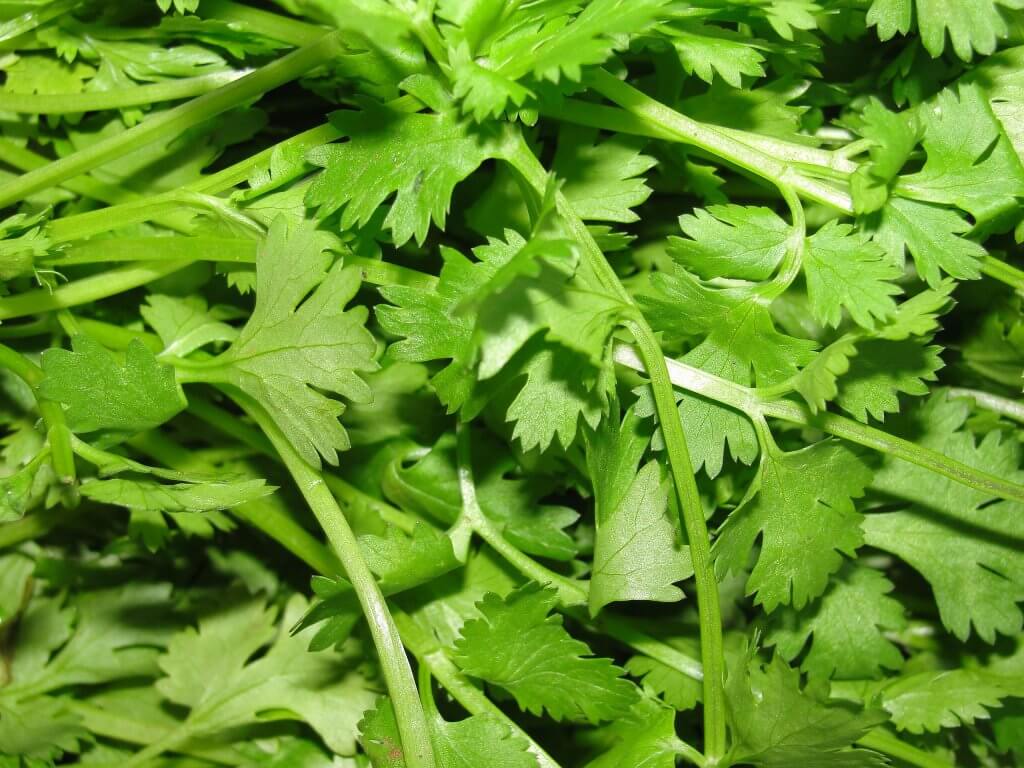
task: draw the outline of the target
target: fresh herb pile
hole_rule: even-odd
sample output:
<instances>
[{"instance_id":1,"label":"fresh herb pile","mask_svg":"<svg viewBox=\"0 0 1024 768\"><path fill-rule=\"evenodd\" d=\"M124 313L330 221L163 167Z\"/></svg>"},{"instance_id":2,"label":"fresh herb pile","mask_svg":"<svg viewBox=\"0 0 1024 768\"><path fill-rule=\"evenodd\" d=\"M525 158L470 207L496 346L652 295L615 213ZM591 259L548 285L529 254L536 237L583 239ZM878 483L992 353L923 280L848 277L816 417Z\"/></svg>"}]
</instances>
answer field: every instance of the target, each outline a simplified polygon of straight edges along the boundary
<instances>
[{"instance_id":1,"label":"fresh herb pile","mask_svg":"<svg viewBox=\"0 0 1024 768\"><path fill-rule=\"evenodd\" d=\"M1011 766L1024 764L1024 472L1021 468L1024 274L1019 268L1024 228L1024 4L1019 0L351 0L0 0L0 768L66 765L321 768L559 768Z\"/></svg>"}]
</instances>

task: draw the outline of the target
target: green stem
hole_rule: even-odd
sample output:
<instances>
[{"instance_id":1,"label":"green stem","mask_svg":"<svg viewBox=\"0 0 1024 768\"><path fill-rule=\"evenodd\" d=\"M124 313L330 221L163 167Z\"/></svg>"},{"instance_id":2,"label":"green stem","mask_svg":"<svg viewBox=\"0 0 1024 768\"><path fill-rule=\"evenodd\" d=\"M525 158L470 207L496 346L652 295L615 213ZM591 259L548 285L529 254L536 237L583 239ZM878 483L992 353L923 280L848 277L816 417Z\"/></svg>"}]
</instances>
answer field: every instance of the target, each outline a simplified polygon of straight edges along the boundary
<instances>
[{"instance_id":1,"label":"green stem","mask_svg":"<svg viewBox=\"0 0 1024 768\"><path fill-rule=\"evenodd\" d=\"M92 170L134 149L160 140L177 137L190 128L258 97L264 93L297 78L328 60L341 49L340 33L334 32L325 35L318 41L295 51L229 84L186 103L152 116L124 132L101 141L41 168L23 175L0 188L0 209L31 195Z\"/></svg>"},{"instance_id":2,"label":"green stem","mask_svg":"<svg viewBox=\"0 0 1024 768\"><path fill-rule=\"evenodd\" d=\"M556 204L560 215L582 248L585 262L599 281L622 300L630 317L625 325L636 341L646 371L650 378L657 413L665 441L669 467L677 498L681 525L687 534L695 576L701 636L703 674L705 755L712 764L726 754L726 736L724 688L724 654L718 586L710 554L710 539L686 441L664 355L655 337L583 222L563 194L557 193ZM506 159L540 195L544 194L548 175L521 135L507 149Z\"/></svg>"},{"instance_id":3,"label":"green stem","mask_svg":"<svg viewBox=\"0 0 1024 768\"><path fill-rule=\"evenodd\" d=\"M985 274L1004 283L1019 292L1024 292L1024 272L1019 269L986 253L982 258L981 271Z\"/></svg>"},{"instance_id":4,"label":"green stem","mask_svg":"<svg viewBox=\"0 0 1024 768\"><path fill-rule=\"evenodd\" d=\"M58 506L51 509L38 509L20 520L0 525L0 550L42 537L64 520L74 514L76 510L71 510Z\"/></svg>"},{"instance_id":5,"label":"green stem","mask_svg":"<svg viewBox=\"0 0 1024 768\"><path fill-rule=\"evenodd\" d=\"M860 745L886 754L912 766L920 768L953 768L949 762L903 742L896 737L883 730L875 730L866 734L856 742Z\"/></svg>"},{"instance_id":6,"label":"green stem","mask_svg":"<svg viewBox=\"0 0 1024 768\"><path fill-rule=\"evenodd\" d=\"M274 446L345 568L345 572L358 597L377 650L383 674L394 705L408 768L434 768L435 764L428 725L420 703L410 664L393 619L380 588L362 556L358 542L342 511L319 473L299 456L277 426L255 401L239 392L232 392L231 396L257 424Z\"/></svg>"},{"instance_id":7,"label":"green stem","mask_svg":"<svg viewBox=\"0 0 1024 768\"><path fill-rule=\"evenodd\" d=\"M541 114L560 121L583 125L615 133L624 133L674 142L681 142L678 134L661 127L651 120L616 107L570 98L555 106L546 106L541 109ZM736 139L751 148L811 171L849 175L857 169L858 165L835 152L759 134L715 125L714 130Z\"/></svg>"},{"instance_id":8,"label":"green stem","mask_svg":"<svg viewBox=\"0 0 1024 768\"><path fill-rule=\"evenodd\" d=\"M739 140L727 132L691 119L650 97L604 70L599 69L593 74L591 83L595 90L624 109L648 121L674 136L680 141L702 149L757 177L765 179L776 185L787 185L808 198L845 212L852 211L852 202L846 192L830 184L803 176L793 166Z\"/></svg>"},{"instance_id":9,"label":"green stem","mask_svg":"<svg viewBox=\"0 0 1024 768\"><path fill-rule=\"evenodd\" d=\"M724 683L725 678L723 637L718 585L710 550L710 539L705 520L703 507L692 471L692 465L664 356L660 347L649 330L640 329L634 335L644 368L649 376L678 500L682 525L687 535L696 584L701 643L701 659L704 672L703 695L705 741L704 754L713 766L726 752Z\"/></svg>"},{"instance_id":10,"label":"green stem","mask_svg":"<svg viewBox=\"0 0 1024 768\"><path fill-rule=\"evenodd\" d=\"M701 768L706 768L709 764L704 755L689 744L677 738L672 741L671 746L676 755Z\"/></svg>"},{"instance_id":11,"label":"green stem","mask_svg":"<svg viewBox=\"0 0 1024 768\"><path fill-rule=\"evenodd\" d=\"M39 391L39 386L44 378L44 371L27 358L8 346L0 343L0 367L6 368L23 380L31 389L36 400L39 412L47 429L47 436L51 454L51 462L59 481L66 486L73 486L76 478L76 470L71 441L71 433L67 426L63 410L60 404L42 397ZM76 499L71 498L72 505Z\"/></svg>"},{"instance_id":12,"label":"green stem","mask_svg":"<svg viewBox=\"0 0 1024 768\"><path fill-rule=\"evenodd\" d=\"M4 43L25 34L54 19L67 14L83 3L83 0L58 0L24 13L0 24L0 43Z\"/></svg>"},{"instance_id":13,"label":"green stem","mask_svg":"<svg viewBox=\"0 0 1024 768\"><path fill-rule=\"evenodd\" d=\"M473 477L471 440L469 426L460 422L457 427L457 469L462 505L462 513L470 522L474 531L490 546L527 577L541 584L554 586L558 594L559 604L568 607L587 605L588 590L577 581L562 576L544 567L507 541L501 533L484 514L477 499L475 482Z\"/></svg>"},{"instance_id":14,"label":"green stem","mask_svg":"<svg viewBox=\"0 0 1024 768\"><path fill-rule=\"evenodd\" d=\"M948 393L954 397L963 397L973 399L978 406L1020 423L1024 423L1024 402L988 393L980 390L964 388L949 388Z\"/></svg>"},{"instance_id":15,"label":"green stem","mask_svg":"<svg viewBox=\"0 0 1024 768\"><path fill-rule=\"evenodd\" d=\"M180 745L188 741L191 735L185 727L181 726L165 733L161 738L138 751L122 763L122 768L140 768L166 752L171 751Z\"/></svg>"},{"instance_id":16,"label":"green stem","mask_svg":"<svg viewBox=\"0 0 1024 768\"><path fill-rule=\"evenodd\" d=\"M144 285L188 266L189 260L148 264L144 262L84 278L52 289L39 289L0 299L0 320L8 319L68 308L104 299Z\"/></svg>"},{"instance_id":17,"label":"green stem","mask_svg":"<svg viewBox=\"0 0 1024 768\"><path fill-rule=\"evenodd\" d=\"M203 0L198 11L199 15L204 18L216 19L242 28L246 31L297 46L306 45L316 41L327 31L325 28L228 0Z\"/></svg>"},{"instance_id":18,"label":"green stem","mask_svg":"<svg viewBox=\"0 0 1024 768\"><path fill-rule=\"evenodd\" d=\"M70 114L129 107L195 97L208 93L249 74L250 70L216 72L216 73L124 88L112 91L57 94L25 94L0 92L0 110L28 114Z\"/></svg>"},{"instance_id":19,"label":"green stem","mask_svg":"<svg viewBox=\"0 0 1024 768\"><path fill-rule=\"evenodd\" d=\"M762 401L754 391L674 360L667 360L669 377L674 386L703 396L729 406L751 417L761 415L780 419L799 425L812 427L920 466L964 485L1005 499L1024 501L1024 487L968 466L937 452L869 426L838 415L826 412L811 414L806 407L788 400ZM632 347L617 344L614 353L616 362L639 371L644 371L644 363Z\"/></svg>"}]
</instances>

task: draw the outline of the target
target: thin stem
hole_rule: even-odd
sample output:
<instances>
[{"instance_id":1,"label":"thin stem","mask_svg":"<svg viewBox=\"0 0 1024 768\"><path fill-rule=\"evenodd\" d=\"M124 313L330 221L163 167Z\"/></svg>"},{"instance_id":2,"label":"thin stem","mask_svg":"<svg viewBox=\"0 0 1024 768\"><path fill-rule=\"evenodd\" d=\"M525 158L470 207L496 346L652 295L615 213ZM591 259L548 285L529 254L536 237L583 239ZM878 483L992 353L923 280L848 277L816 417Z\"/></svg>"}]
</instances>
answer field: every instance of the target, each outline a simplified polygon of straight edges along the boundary
<instances>
[{"instance_id":1,"label":"thin stem","mask_svg":"<svg viewBox=\"0 0 1024 768\"><path fill-rule=\"evenodd\" d=\"M588 591L579 582L562 576L544 567L507 541L501 533L485 515L478 502L473 474L470 430L466 424L460 422L457 427L457 441L458 475L462 506L462 513L470 522L475 532L496 551L527 577L543 585L555 586L560 604L566 607L587 605Z\"/></svg>"},{"instance_id":2,"label":"thin stem","mask_svg":"<svg viewBox=\"0 0 1024 768\"><path fill-rule=\"evenodd\" d=\"M239 70L222 72L124 88L118 90L59 94L25 94L0 92L0 110L29 114L70 114L143 105L194 97L208 93L249 74L252 70Z\"/></svg>"},{"instance_id":3,"label":"thin stem","mask_svg":"<svg viewBox=\"0 0 1024 768\"><path fill-rule=\"evenodd\" d=\"M23 380L31 389L36 400L39 412L47 429L47 437L51 453L51 462L59 481L66 486L73 486L76 478L76 470L70 434L61 404L43 398L38 391L44 376L42 369L27 358L8 346L0 343L0 367L6 368ZM76 499L71 498L72 505Z\"/></svg>"},{"instance_id":4,"label":"thin stem","mask_svg":"<svg viewBox=\"0 0 1024 768\"><path fill-rule=\"evenodd\" d=\"M0 320L14 318L72 307L104 299L144 285L188 266L190 261L172 261L152 264L141 262L133 266L111 270L104 273L87 277L52 289L39 289L0 299Z\"/></svg>"},{"instance_id":5,"label":"thin stem","mask_svg":"<svg viewBox=\"0 0 1024 768\"><path fill-rule=\"evenodd\" d=\"M64 520L75 514L75 510L57 506L50 509L38 509L20 520L0 525L0 550L42 537Z\"/></svg>"},{"instance_id":6,"label":"thin stem","mask_svg":"<svg viewBox=\"0 0 1024 768\"><path fill-rule=\"evenodd\" d=\"M650 331L638 327L634 334L643 366L649 376L676 491L682 525L687 534L696 585L701 643L701 659L704 672L703 695L705 741L704 754L713 765L726 752L724 681L725 677L722 623L717 580L710 550L710 539L705 520L703 507L692 470L692 465L664 355Z\"/></svg>"},{"instance_id":7,"label":"thin stem","mask_svg":"<svg viewBox=\"0 0 1024 768\"><path fill-rule=\"evenodd\" d=\"M101 141L41 168L27 173L0 187L0 209L32 194L49 188L100 166L131 150L163 139L179 136L188 129L233 108L251 101L266 92L297 78L328 60L341 49L340 33L334 32L325 35L318 41L295 51L229 84L186 103L152 116L130 129Z\"/></svg>"},{"instance_id":8,"label":"thin stem","mask_svg":"<svg viewBox=\"0 0 1024 768\"><path fill-rule=\"evenodd\" d=\"M256 402L240 392L231 392L231 396L257 424L274 446L345 568L345 572L357 595L376 647L385 681L392 699L408 768L434 768L435 764L429 729L419 698L409 661L392 617L380 588L362 556L358 542L345 516L319 473L299 456L277 426Z\"/></svg>"},{"instance_id":9,"label":"thin stem","mask_svg":"<svg viewBox=\"0 0 1024 768\"><path fill-rule=\"evenodd\" d=\"M217 19L242 28L246 31L298 46L309 44L319 39L326 30L322 27L270 12L226 0L203 0L197 13L204 18Z\"/></svg>"},{"instance_id":10,"label":"thin stem","mask_svg":"<svg viewBox=\"0 0 1024 768\"><path fill-rule=\"evenodd\" d=\"M4 43L25 34L54 19L69 13L79 6L83 4L83 0L55 0L55 1L24 13L0 24L0 43Z\"/></svg>"},{"instance_id":11,"label":"thin stem","mask_svg":"<svg viewBox=\"0 0 1024 768\"><path fill-rule=\"evenodd\" d=\"M786 184L808 198L845 212L852 211L852 203L848 194L837 187L815 179L809 179L798 173L791 165L755 148L712 126L695 121L661 103L605 71L598 69L592 77L592 85L596 91L626 110L651 122L683 142L704 150L757 177L765 179L774 184Z\"/></svg>"},{"instance_id":12,"label":"thin stem","mask_svg":"<svg viewBox=\"0 0 1024 768\"><path fill-rule=\"evenodd\" d=\"M704 756L692 746L683 740L677 738L672 741L671 746L676 755L701 768L708 766L708 762Z\"/></svg>"},{"instance_id":13,"label":"thin stem","mask_svg":"<svg viewBox=\"0 0 1024 768\"><path fill-rule=\"evenodd\" d=\"M183 725L164 734L161 738L135 753L121 764L123 768L138 768L147 764L167 751L171 751L191 738L191 733Z\"/></svg>"},{"instance_id":14,"label":"thin stem","mask_svg":"<svg viewBox=\"0 0 1024 768\"><path fill-rule=\"evenodd\" d=\"M985 254L982 258L981 271L985 274L1004 283L1019 292L1024 292L1024 272L1017 268L989 254Z\"/></svg>"},{"instance_id":15,"label":"thin stem","mask_svg":"<svg viewBox=\"0 0 1024 768\"><path fill-rule=\"evenodd\" d=\"M616 107L570 98L555 106L546 106L541 109L541 114L565 122L588 126L615 133L624 133L674 142L682 142L678 134L663 128L649 119ZM793 164L843 175L848 175L854 172L858 166L835 152L759 134L715 125L715 130L732 137L752 148Z\"/></svg>"},{"instance_id":16,"label":"thin stem","mask_svg":"<svg viewBox=\"0 0 1024 768\"><path fill-rule=\"evenodd\" d=\"M677 387L707 397L751 416L759 414L814 428L915 464L969 487L989 493L996 497L1012 500L1024 501L1024 487L961 463L942 454L869 426L835 414L824 412L813 414L797 403L786 400L761 401L753 390L725 380L694 367L669 359L667 363L671 382ZM614 356L616 362L639 371L644 371L644 365L634 348L625 345L616 345Z\"/></svg>"},{"instance_id":17,"label":"thin stem","mask_svg":"<svg viewBox=\"0 0 1024 768\"><path fill-rule=\"evenodd\" d=\"M1018 422L1024 423L1024 402L988 393L980 390L964 388L949 388L948 393L954 397L963 397L973 399L979 407Z\"/></svg>"},{"instance_id":18,"label":"thin stem","mask_svg":"<svg viewBox=\"0 0 1024 768\"><path fill-rule=\"evenodd\" d=\"M621 299L627 310L626 327L634 336L654 393L655 407L665 440L669 467L677 498L681 525L687 534L695 576L701 637L701 653L703 667L705 754L711 763L725 755L726 743L724 684L724 656L718 586L710 554L710 540L682 424L676 407L674 393L663 353L654 335L583 222L563 194L557 193L556 204L564 222L582 248L585 262L594 276L610 291ZM507 148L506 159L527 181L539 195L543 195L547 178L545 170L521 136Z\"/></svg>"},{"instance_id":19,"label":"thin stem","mask_svg":"<svg viewBox=\"0 0 1024 768\"><path fill-rule=\"evenodd\" d=\"M882 752L903 762L919 768L953 768L949 762L901 741L896 737L883 730L875 730L866 734L856 742L861 746Z\"/></svg>"}]
</instances>

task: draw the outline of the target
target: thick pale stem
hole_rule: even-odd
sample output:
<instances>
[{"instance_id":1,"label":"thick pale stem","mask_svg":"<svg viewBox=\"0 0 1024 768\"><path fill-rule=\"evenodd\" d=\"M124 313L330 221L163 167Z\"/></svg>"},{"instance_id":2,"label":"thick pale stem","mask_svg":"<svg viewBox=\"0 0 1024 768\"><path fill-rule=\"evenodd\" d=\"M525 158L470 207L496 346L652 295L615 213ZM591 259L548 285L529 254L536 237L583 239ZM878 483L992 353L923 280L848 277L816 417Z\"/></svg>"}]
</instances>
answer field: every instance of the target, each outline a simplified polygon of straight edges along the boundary
<instances>
[{"instance_id":1,"label":"thick pale stem","mask_svg":"<svg viewBox=\"0 0 1024 768\"><path fill-rule=\"evenodd\" d=\"M233 398L258 425L274 446L345 568L345 573L358 598L376 648L387 687L392 699L407 765L411 768L436 768L428 724L421 705L411 667L396 626L380 588L362 556L357 539L342 511L320 474L297 454L287 439L259 405L239 392L230 392Z\"/></svg>"}]
</instances>

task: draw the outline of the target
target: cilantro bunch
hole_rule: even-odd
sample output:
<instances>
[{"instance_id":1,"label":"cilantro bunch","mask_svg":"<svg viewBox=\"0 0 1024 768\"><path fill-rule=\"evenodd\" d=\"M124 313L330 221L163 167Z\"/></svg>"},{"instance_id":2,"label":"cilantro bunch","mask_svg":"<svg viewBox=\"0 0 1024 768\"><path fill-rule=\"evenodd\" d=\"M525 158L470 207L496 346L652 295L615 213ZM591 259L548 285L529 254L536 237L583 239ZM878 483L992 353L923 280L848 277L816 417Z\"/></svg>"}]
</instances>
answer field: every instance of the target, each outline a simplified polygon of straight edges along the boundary
<instances>
[{"instance_id":1,"label":"cilantro bunch","mask_svg":"<svg viewBox=\"0 0 1024 768\"><path fill-rule=\"evenodd\" d=\"M0 0L0 768L64 765L343 768L998 767L1024 762L1024 471L1021 467L1024 355L1024 7L1019 0L273 0Z\"/></svg>"}]
</instances>

